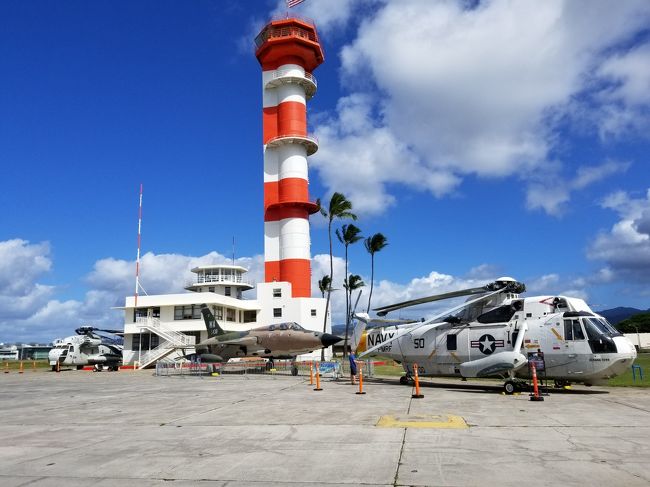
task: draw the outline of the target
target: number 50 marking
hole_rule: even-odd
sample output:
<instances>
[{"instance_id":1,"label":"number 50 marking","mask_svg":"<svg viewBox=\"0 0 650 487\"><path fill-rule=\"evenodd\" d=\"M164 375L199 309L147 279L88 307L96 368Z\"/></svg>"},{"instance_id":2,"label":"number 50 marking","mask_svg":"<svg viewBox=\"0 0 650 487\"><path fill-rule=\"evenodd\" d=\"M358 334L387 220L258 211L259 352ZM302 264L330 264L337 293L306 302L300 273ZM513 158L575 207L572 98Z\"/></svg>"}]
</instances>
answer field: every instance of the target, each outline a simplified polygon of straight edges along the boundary
<instances>
[{"instance_id":1,"label":"number 50 marking","mask_svg":"<svg viewBox=\"0 0 650 487\"><path fill-rule=\"evenodd\" d=\"M413 344L414 342L414 348L416 349L420 348L424 348L425 344L425 342L424 338L420 338L418 339L414 339Z\"/></svg>"}]
</instances>

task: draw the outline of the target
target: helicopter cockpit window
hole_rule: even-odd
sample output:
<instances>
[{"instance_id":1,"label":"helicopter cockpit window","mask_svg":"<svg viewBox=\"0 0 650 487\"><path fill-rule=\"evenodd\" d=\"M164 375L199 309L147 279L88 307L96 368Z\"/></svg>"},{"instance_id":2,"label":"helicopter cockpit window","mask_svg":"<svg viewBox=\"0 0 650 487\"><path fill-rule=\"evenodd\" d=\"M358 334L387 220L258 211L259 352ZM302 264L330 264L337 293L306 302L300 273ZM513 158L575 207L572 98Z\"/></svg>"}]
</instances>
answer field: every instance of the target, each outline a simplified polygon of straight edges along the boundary
<instances>
[{"instance_id":1,"label":"helicopter cockpit window","mask_svg":"<svg viewBox=\"0 0 650 487\"><path fill-rule=\"evenodd\" d=\"M74 346L72 345L69 346L69 351L72 352L74 351Z\"/></svg>"},{"instance_id":2,"label":"helicopter cockpit window","mask_svg":"<svg viewBox=\"0 0 650 487\"><path fill-rule=\"evenodd\" d=\"M287 330L288 328L288 327L287 323L282 323L278 325L280 330Z\"/></svg>"},{"instance_id":3,"label":"helicopter cockpit window","mask_svg":"<svg viewBox=\"0 0 650 487\"><path fill-rule=\"evenodd\" d=\"M452 350L457 350L457 335L453 334L448 334L446 338L447 340L447 350L454 351Z\"/></svg>"},{"instance_id":4,"label":"helicopter cockpit window","mask_svg":"<svg viewBox=\"0 0 650 487\"><path fill-rule=\"evenodd\" d=\"M608 326L602 321L596 318L586 317L582 319L584 324L591 349L593 353L615 353L617 349Z\"/></svg>"},{"instance_id":5,"label":"helicopter cockpit window","mask_svg":"<svg viewBox=\"0 0 650 487\"><path fill-rule=\"evenodd\" d=\"M497 323L508 322L517 311L512 305L503 305L505 306L500 306L487 312L480 315L477 319L478 322L486 324L493 323Z\"/></svg>"},{"instance_id":6,"label":"helicopter cockpit window","mask_svg":"<svg viewBox=\"0 0 650 487\"><path fill-rule=\"evenodd\" d=\"M298 324L294 322L293 324L292 322L290 328L293 330L300 331L304 330L303 327Z\"/></svg>"},{"instance_id":7,"label":"helicopter cockpit window","mask_svg":"<svg viewBox=\"0 0 650 487\"><path fill-rule=\"evenodd\" d=\"M268 330L270 331L274 331L275 329L275 325L269 325Z\"/></svg>"},{"instance_id":8,"label":"helicopter cockpit window","mask_svg":"<svg viewBox=\"0 0 650 487\"><path fill-rule=\"evenodd\" d=\"M598 318L593 317L587 317L583 318L585 326L590 339L594 339L599 335L603 334L608 335L616 336L620 335L620 332L614 328L606 321ZM594 337L592 338L592 333Z\"/></svg>"},{"instance_id":9,"label":"helicopter cockpit window","mask_svg":"<svg viewBox=\"0 0 650 487\"><path fill-rule=\"evenodd\" d=\"M581 326L579 320L575 319L565 319L564 322L564 332L565 340L584 340L585 336Z\"/></svg>"}]
</instances>

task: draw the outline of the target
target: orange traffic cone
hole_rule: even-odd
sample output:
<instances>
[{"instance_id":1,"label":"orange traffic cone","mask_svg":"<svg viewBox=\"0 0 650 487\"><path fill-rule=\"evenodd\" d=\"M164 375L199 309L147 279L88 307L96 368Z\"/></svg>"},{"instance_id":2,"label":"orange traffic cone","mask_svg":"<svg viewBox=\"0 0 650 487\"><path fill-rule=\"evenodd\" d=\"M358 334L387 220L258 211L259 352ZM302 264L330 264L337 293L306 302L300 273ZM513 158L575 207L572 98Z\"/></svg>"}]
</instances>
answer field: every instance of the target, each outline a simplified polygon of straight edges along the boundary
<instances>
[{"instance_id":1,"label":"orange traffic cone","mask_svg":"<svg viewBox=\"0 0 650 487\"><path fill-rule=\"evenodd\" d=\"M359 363L359 391L355 393L358 395L363 395L367 393L363 391L363 362Z\"/></svg>"},{"instance_id":2,"label":"orange traffic cone","mask_svg":"<svg viewBox=\"0 0 650 487\"><path fill-rule=\"evenodd\" d=\"M412 398L423 398L424 396L420 392L419 382L418 367L416 363L414 363L413 366L414 374L415 390L415 394L412 394Z\"/></svg>"},{"instance_id":3,"label":"orange traffic cone","mask_svg":"<svg viewBox=\"0 0 650 487\"><path fill-rule=\"evenodd\" d=\"M544 398L539 393L537 376L536 371L535 363L531 361L531 367L533 383L533 394L530 395L530 400L533 401L544 401Z\"/></svg>"},{"instance_id":4,"label":"orange traffic cone","mask_svg":"<svg viewBox=\"0 0 650 487\"><path fill-rule=\"evenodd\" d=\"M320 386L320 379L319 368L319 364L320 363L316 362L316 368L315 372L316 378L316 388L312 390L317 391L322 391L322 389Z\"/></svg>"}]
</instances>

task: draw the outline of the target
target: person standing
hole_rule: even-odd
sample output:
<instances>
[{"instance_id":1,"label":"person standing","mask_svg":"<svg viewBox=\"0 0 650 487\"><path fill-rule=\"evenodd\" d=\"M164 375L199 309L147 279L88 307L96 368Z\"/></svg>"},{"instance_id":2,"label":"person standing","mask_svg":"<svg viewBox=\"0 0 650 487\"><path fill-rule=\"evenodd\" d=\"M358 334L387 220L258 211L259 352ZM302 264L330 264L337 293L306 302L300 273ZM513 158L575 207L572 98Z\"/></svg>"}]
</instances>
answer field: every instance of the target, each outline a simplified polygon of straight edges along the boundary
<instances>
[{"instance_id":1,"label":"person standing","mask_svg":"<svg viewBox=\"0 0 650 487\"><path fill-rule=\"evenodd\" d=\"M349 355L350 372L351 376L351 382L353 385L356 384L357 369L356 356L354 352L351 352Z\"/></svg>"}]
</instances>

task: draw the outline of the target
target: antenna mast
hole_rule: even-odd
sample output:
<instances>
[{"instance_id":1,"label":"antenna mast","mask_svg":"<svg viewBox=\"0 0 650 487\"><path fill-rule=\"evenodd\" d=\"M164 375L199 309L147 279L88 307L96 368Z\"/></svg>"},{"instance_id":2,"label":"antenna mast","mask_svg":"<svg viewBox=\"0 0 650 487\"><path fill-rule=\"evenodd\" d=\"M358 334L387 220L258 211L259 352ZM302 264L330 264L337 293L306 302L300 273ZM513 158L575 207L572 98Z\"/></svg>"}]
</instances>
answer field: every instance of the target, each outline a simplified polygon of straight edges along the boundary
<instances>
[{"instance_id":1,"label":"antenna mast","mask_svg":"<svg viewBox=\"0 0 650 487\"><path fill-rule=\"evenodd\" d=\"M140 286L139 281L139 268L141 245L141 231L142 209L143 186L142 182L140 186L139 205L138 225L137 246L136 269L135 294L135 303L134 305L137 309L138 291Z\"/></svg>"}]
</instances>

